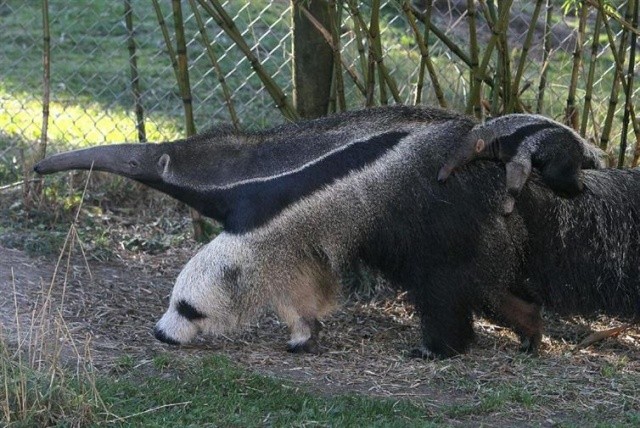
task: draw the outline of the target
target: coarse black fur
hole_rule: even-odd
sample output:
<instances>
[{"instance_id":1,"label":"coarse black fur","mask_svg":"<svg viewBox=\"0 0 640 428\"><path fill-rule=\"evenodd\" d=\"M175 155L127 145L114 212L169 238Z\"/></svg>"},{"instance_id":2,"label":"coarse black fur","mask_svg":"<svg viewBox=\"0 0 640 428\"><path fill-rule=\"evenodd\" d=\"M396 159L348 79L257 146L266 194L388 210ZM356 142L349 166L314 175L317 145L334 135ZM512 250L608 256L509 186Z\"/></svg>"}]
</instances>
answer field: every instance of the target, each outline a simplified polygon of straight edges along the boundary
<instances>
[{"instance_id":1,"label":"coarse black fur","mask_svg":"<svg viewBox=\"0 0 640 428\"><path fill-rule=\"evenodd\" d=\"M73 169L90 169L115 173L136 180L186 203L203 214L220 222L228 232L243 233L263 225L291 204L345 176L351 172L367 166L390 150L413 128L457 117L455 113L438 109L396 106L356 111L314 120L282 125L265 131L249 132L235 131L227 127L211 129L191 138L168 143L154 144L122 144L97 147L53 155L35 165L34 171L44 174Z\"/></svg>"},{"instance_id":2,"label":"coarse black fur","mask_svg":"<svg viewBox=\"0 0 640 428\"><path fill-rule=\"evenodd\" d=\"M436 172L475 123L470 119L460 116L414 128L379 159L290 205L265 225L245 234L221 234L191 260L180 276L171 299L189 299L213 289L220 297L208 298L208 303L190 301L200 312L229 313L228 320L241 320L265 305L275 307L300 338L313 340L312 321L323 315L314 308L328 308L336 286L331 280L357 259L383 274L394 286L407 291L421 318L423 342L418 355L447 357L465 351L473 339L472 317L479 313L511 328L521 337L523 348L534 353L540 342L542 327L540 304L561 313L608 314L633 317L639 315L640 285L640 237L638 233L640 202L640 172L609 170L584 171L587 191L572 199L562 199L545 186L536 172L524 188L517 208L510 217L503 217L499 200L506 180L503 166L494 162L478 161L441 185L436 180ZM189 341L196 328L177 338L179 331L187 331L171 304L158 325L171 340ZM205 285L198 283L202 267L212 268ZM215 323L198 324L198 328L214 333L219 331ZM238 273L232 281L220 273L229 267ZM304 350L304 340L291 340L292 350ZM208 304L228 302L212 309ZM233 322L220 320L227 327Z\"/></svg>"}]
</instances>

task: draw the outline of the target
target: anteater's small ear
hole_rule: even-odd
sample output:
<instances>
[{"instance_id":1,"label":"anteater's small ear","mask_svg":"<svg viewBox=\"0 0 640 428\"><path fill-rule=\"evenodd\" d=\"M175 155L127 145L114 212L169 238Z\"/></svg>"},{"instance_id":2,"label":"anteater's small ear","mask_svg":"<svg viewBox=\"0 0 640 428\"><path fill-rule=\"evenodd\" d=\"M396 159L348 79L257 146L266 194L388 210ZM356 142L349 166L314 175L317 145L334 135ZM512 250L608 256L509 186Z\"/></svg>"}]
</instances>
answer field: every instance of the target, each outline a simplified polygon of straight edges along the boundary
<instances>
[{"instance_id":1,"label":"anteater's small ear","mask_svg":"<svg viewBox=\"0 0 640 428\"><path fill-rule=\"evenodd\" d=\"M157 164L157 168L158 172L161 176L166 174L168 172L168 168L170 163L170 157L169 155L165 153L159 159Z\"/></svg>"},{"instance_id":2,"label":"anteater's small ear","mask_svg":"<svg viewBox=\"0 0 640 428\"><path fill-rule=\"evenodd\" d=\"M485 148L485 141L481 138L480 138L476 141L475 148L475 152L478 153L482 152Z\"/></svg>"}]
</instances>

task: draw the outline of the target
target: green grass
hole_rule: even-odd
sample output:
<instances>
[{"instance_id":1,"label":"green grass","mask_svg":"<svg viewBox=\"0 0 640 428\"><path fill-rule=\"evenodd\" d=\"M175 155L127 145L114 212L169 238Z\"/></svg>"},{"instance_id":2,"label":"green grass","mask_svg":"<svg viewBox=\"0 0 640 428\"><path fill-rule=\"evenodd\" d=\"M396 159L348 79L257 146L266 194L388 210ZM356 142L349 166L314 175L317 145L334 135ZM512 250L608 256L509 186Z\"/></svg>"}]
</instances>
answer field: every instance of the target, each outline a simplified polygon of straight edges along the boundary
<instances>
[{"instance_id":1,"label":"green grass","mask_svg":"<svg viewBox=\"0 0 640 428\"><path fill-rule=\"evenodd\" d=\"M133 358L120 358L116 364L118 376L77 377L68 372L65 376L59 372L48 391L49 381L47 374L13 364L2 382L9 387L0 392L0 406L4 413L4 420L16 426L31 426L52 423L58 426L76 425L85 426L107 422L111 426L140 426L151 427L212 425L217 426L383 426L387 427L420 426L431 426L426 410L407 401L378 399L354 395L337 395L327 396L310 392L290 382L255 374L239 368L222 355L181 361L167 357L160 366L154 362L153 367L142 365L138 366ZM22 414L17 408L19 400L30 405ZM26 386L28 393L21 396L22 383Z\"/></svg>"},{"instance_id":2,"label":"green grass","mask_svg":"<svg viewBox=\"0 0 640 428\"><path fill-rule=\"evenodd\" d=\"M165 363L166 376L143 376L144 368L134 369L116 381L112 379L99 379L97 384L103 399L111 411L121 417L127 417L126 424L154 427L199 425L211 422L217 426L300 426L310 424L324 426L427 426L425 410L408 402L376 399L353 395L337 395L328 397L306 391L289 382L254 374L238 368L225 357L213 356L194 361ZM145 411L150 411L139 416L128 417Z\"/></svg>"}]
</instances>

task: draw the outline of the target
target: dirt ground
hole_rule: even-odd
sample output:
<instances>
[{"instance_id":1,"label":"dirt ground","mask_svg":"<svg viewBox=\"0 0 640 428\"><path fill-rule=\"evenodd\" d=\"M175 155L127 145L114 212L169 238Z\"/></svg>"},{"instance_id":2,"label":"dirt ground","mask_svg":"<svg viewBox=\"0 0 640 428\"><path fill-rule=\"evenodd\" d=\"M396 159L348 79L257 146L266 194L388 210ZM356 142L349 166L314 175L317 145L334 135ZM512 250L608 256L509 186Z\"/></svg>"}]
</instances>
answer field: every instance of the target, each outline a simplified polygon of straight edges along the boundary
<instances>
[{"instance_id":1,"label":"dirt ground","mask_svg":"<svg viewBox=\"0 0 640 428\"><path fill-rule=\"evenodd\" d=\"M160 343L152 337L152 327L166 308L173 281L182 266L196 250L195 243L155 254L134 253L106 262L85 259L77 249L71 258L61 257L59 265L56 257L31 257L22 251L0 247L0 318L5 334L16 334L16 312L22 326L27 325L51 284L52 308L60 308L71 335L81 344L89 338L90 355L97 369L106 372L124 355L132 356L138 365L148 363L154 356L164 353L185 357L219 352L252 371L289 380L322 394L354 393L398 399L407 398L420 403L430 415L453 425L548 425L605 422L613 415L619 421L622 415L640 411L640 332L636 328L580 351L572 352L573 346L593 328L601 330L619 322L604 318L590 323L580 320L560 320L547 316L547 332L540 358L533 358L517 353L517 339L507 330L481 320L476 323L478 339L468 354L445 361L422 361L408 358L405 352L419 341L418 320L400 294L387 291L370 298L351 296L337 313L324 321L321 355L291 355L284 351L288 334L286 328L272 315L266 314L244 332L225 337L202 337L188 347L174 348Z\"/></svg>"}]
</instances>

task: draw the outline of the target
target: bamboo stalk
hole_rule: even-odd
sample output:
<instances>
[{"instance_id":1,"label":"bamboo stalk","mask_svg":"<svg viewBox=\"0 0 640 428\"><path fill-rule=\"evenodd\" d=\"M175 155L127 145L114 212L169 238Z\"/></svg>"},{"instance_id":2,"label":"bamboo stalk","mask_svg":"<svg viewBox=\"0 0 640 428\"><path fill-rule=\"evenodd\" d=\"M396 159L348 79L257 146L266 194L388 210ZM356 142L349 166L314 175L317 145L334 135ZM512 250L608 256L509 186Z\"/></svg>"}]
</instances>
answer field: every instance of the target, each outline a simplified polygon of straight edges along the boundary
<instances>
[{"instance_id":1,"label":"bamboo stalk","mask_svg":"<svg viewBox=\"0 0 640 428\"><path fill-rule=\"evenodd\" d=\"M425 24L425 32L423 37L417 25L415 16L408 0L403 1L403 8L421 53L421 58L420 67L416 92L415 104L419 104L421 100L425 66L429 74L436 97L440 106L444 108L448 107L432 61L429 55L428 44L428 30L429 26ZM425 14L425 22L429 22L432 8L432 1L428 0L427 7Z\"/></svg>"},{"instance_id":2,"label":"bamboo stalk","mask_svg":"<svg viewBox=\"0 0 640 428\"><path fill-rule=\"evenodd\" d=\"M220 65L207 33L205 24L194 0L188 0L193 13L207 54L216 74L217 79L223 92L223 96L233 125L237 131L240 127L240 123L232 98L232 94L228 86L224 76L224 73Z\"/></svg>"},{"instance_id":3,"label":"bamboo stalk","mask_svg":"<svg viewBox=\"0 0 640 428\"><path fill-rule=\"evenodd\" d=\"M536 103L536 113L542 113L546 88L548 67L551 50L551 24L553 13L553 6L550 0L546 0L545 15L544 48L542 62L542 69L540 74L540 78Z\"/></svg>"},{"instance_id":4,"label":"bamboo stalk","mask_svg":"<svg viewBox=\"0 0 640 428\"><path fill-rule=\"evenodd\" d=\"M165 44L172 66L176 80L179 84L180 81L178 73L178 67L176 54L170 39L165 19L158 2L158 0L152 0L152 2L156 15L158 23L162 33Z\"/></svg>"},{"instance_id":5,"label":"bamboo stalk","mask_svg":"<svg viewBox=\"0 0 640 428\"><path fill-rule=\"evenodd\" d=\"M417 28L415 15L413 13L409 2L406 0L401 4L414 34L415 39L421 53L421 57L418 74L418 79L416 85L416 91L414 100L414 104L417 105L421 103L422 94L424 83L424 77L426 68L426 64L428 57L428 53L425 41L428 40L428 25L425 25L424 35L423 37ZM430 0L426 4L426 8L429 8L429 14L432 4Z\"/></svg>"},{"instance_id":6,"label":"bamboo stalk","mask_svg":"<svg viewBox=\"0 0 640 428\"><path fill-rule=\"evenodd\" d=\"M604 8L601 0L584 0L593 6L597 8L602 9L603 14L613 19L621 25L626 30L636 34L636 35L640 35L640 29L639 29L631 23L630 24L630 19L623 19L614 12L609 8Z\"/></svg>"},{"instance_id":7,"label":"bamboo stalk","mask_svg":"<svg viewBox=\"0 0 640 428\"><path fill-rule=\"evenodd\" d=\"M363 41L364 39L363 31L359 24L357 17L353 16L352 9L348 6L347 10L351 16L353 23L353 27L356 38L356 42L363 79L366 83L367 79L368 68L365 45ZM355 12L359 15L359 11L356 7ZM348 4L350 0L346 0Z\"/></svg>"},{"instance_id":8,"label":"bamboo stalk","mask_svg":"<svg viewBox=\"0 0 640 428\"><path fill-rule=\"evenodd\" d=\"M580 14L575 47L573 53L573 61L571 77L569 86L564 119L565 124L577 130L578 128L578 111L575 102L575 95L577 90L578 78L581 66L582 66L582 48L585 37L585 28L588 15L588 6L582 1L580 8Z\"/></svg>"},{"instance_id":9,"label":"bamboo stalk","mask_svg":"<svg viewBox=\"0 0 640 428\"><path fill-rule=\"evenodd\" d=\"M182 13L181 0L172 0L172 6L176 40L176 55L178 82L180 89L181 96L185 113L185 124L187 136L191 136L196 134L195 125L193 115L192 97L191 93L186 46L186 40L184 32L184 25Z\"/></svg>"},{"instance_id":10,"label":"bamboo stalk","mask_svg":"<svg viewBox=\"0 0 640 428\"><path fill-rule=\"evenodd\" d=\"M486 77L488 65L494 48L502 32L506 30L509 16L509 12L513 0L505 0L501 8L501 12L496 23L492 27L492 35L488 42L478 69L478 73L476 76L476 85L474 85L474 92L470 98L471 100L480 98L482 83ZM494 87L494 91L499 89Z\"/></svg>"},{"instance_id":11,"label":"bamboo stalk","mask_svg":"<svg viewBox=\"0 0 640 428\"><path fill-rule=\"evenodd\" d=\"M467 66L472 67L472 59L465 53L463 49L454 42L441 30L434 25L433 22L428 22L425 18L425 14L418 10L413 7L413 12L417 19L423 22L423 24L428 25L429 32L431 32L447 46L451 52L463 61Z\"/></svg>"},{"instance_id":12,"label":"bamboo stalk","mask_svg":"<svg viewBox=\"0 0 640 428\"><path fill-rule=\"evenodd\" d=\"M466 110L467 114L473 113L476 118L482 119L483 113L481 101L479 96L480 92L475 90L474 86L478 84L476 78L478 74L479 62L479 52L477 40L477 29L476 18L477 12L475 0L467 0L467 11L469 27L470 56L471 62L469 66L470 70L470 76L469 85L470 83L469 98ZM478 98L472 100L472 94L477 94Z\"/></svg>"},{"instance_id":13,"label":"bamboo stalk","mask_svg":"<svg viewBox=\"0 0 640 428\"><path fill-rule=\"evenodd\" d=\"M131 0L124 0L124 9L125 23L127 31L127 42L129 54L129 58L131 81L131 88L134 104L136 119L136 127L138 135L138 142L147 142L144 118L144 111L141 100L140 82L137 64L136 42L135 44L133 21L133 13L131 4Z\"/></svg>"},{"instance_id":14,"label":"bamboo stalk","mask_svg":"<svg viewBox=\"0 0 640 428\"><path fill-rule=\"evenodd\" d=\"M599 39L602 23L602 13L598 9L596 19L594 26L593 36L590 56L590 61L585 91L584 103L580 127L580 135L586 138L586 134L589 114L591 110L591 106L593 90L593 85L595 77L595 72L597 61L597 55L599 47Z\"/></svg>"},{"instance_id":15,"label":"bamboo stalk","mask_svg":"<svg viewBox=\"0 0 640 428\"><path fill-rule=\"evenodd\" d=\"M363 73L365 80L365 105L369 107L374 105L375 81L375 63L373 55L371 53L371 43L369 31L360 13L358 6L354 0L347 0L348 9L354 22L354 26L360 34L364 33L369 47L367 50L368 54L366 58L366 65Z\"/></svg>"},{"instance_id":16,"label":"bamboo stalk","mask_svg":"<svg viewBox=\"0 0 640 428\"><path fill-rule=\"evenodd\" d=\"M619 157L618 164L618 168L623 168L625 157L627 146L627 138L630 115L633 107L632 105L633 87L635 66L636 50L637 34L632 31L629 52L629 58L627 72L625 94L625 107L623 117ZM633 13L631 20L633 26L637 28L638 20L638 0L628 0L633 2ZM637 156L640 149L640 140L636 138L636 144L632 159L632 165L638 162Z\"/></svg>"},{"instance_id":17,"label":"bamboo stalk","mask_svg":"<svg viewBox=\"0 0 640 428\"><path fill-rule=\"evenodd\" d=\"M43 52L42 56L43 66L43 86L42 119L41 134L34 157L29 156L30 161L28 166L22 148L20 153L23 171L23 203L26 209L29 209L36 194L40 202L43 188L43 181L41 177L37 177L34 182L31 178L31 170L32 164L44 158L46 154L48 141L48 131L50 112L50 84L51 70L50 66L51 50L51 44L49 16L49 4L48 0L42 0L42 7Z\"/></svg>"},{"instance_id":18,"label":"bamboo stalk","mask_svg":"<svg viewBox=\"0 0 640 428\"><path fill-rule=\"evenodd\" d=\"M334 75L335 89L339 111L346 111L346 99L344 89L344 83L342 73L342 59L340 46L339 21L337 16L341 11L341 9L336 7L336 0L329 0L328 4L329 12L329 22L331 29L332 47L334 59Z\"/></svg>"},{"instance_id":19,"label":"bamboo stalk","mask_svg":"<svg viewBox=\"0 0 640 428\"><path fill-rule=\"evenodd\" d=\"M187 136L191 136L196 134L196 130L193 115L193 108L188 66L186 42L184 31L184 24L181 4L181 0L172 0L172 4L173 16L176 40L176 49L177 73L179 86L185 114L185 124ZM191 207L190 212L194 234L194 239L199 242L205 241L208 237L205 232L206 228L206 224L204 219L200 213Z\"/></svg>"},{"instance_id":20,"label":"bamboo stalk","mask_svg":"<svg viewBox=\"0 0 640 428\"><path fill-rule=\"evenodd\" d=\"M357 9L357 5L354 0L347 0L352 15L357 21L361 28L367 36L369 43L369 73L371 73L377 68L382 80L387 84L395 101L400 102L400 97L397 85L390 75L383 61L382 56L381 43L378 50L375 46L380 43L379 36L379 30L374 38L371 29L363 20ZM370 83L371 84L372 75L369 74L367 82L367 105L372 105L372 101L368 98L372 96ZM375 11L376 2L379 9L379 0L374 0L371 10ZM376 13L372 13L372 22L375 15ZM379 26L379 23L374 24Z\"/></svg>"},{"instance_id":21,"label":"bamboo stalk","mask_svg":"<svg viewBox=\"0 0 640 428\"><path fill-rule=\"evenodd\" d=\"M45 157L46 153L48 137L48 130L50 111L50 86L51 70L50 66L51 42L49 20L49 4L48 0L43 0L42 5L43 31L43 97L42 120L42 126L40 142L38 149L37 160L41 160Z\"/></svg>"},{"instance_id":22,"label":"bamboo stalk","mask_svg":"<svg viewBox=\"0 0 640 428\"><path fill-rule=\"evenodd\" d=\"M382 57L382 47L380 37L380 31L379 24L380 18L379 14L380 10L380 0L372 0L370 22L369 26L370 44L370 51L372 56L377 64L379 96L381 105L385 105L389 103L386 94L386 87L383 72L384 63Z\"/></svg>"},{"instance_id":23,"label":"bamboo stalk","mask_svg":"<svg viewBox=\"0 0 640 428\"><path fill-rule=\"evenodd\" d=\"M512 86L512 95L511 102L508 108L508 111L514 111L515 98L516 100L520 94L520 85L524 72L525 65L535 32L536 26L543 3L543 0L537 0L531 19L531 23L527 32L518 63Z\"/></svg>"},{"instance_id":24,"label":"bamboo stalk","mask_svg":"<svg viewBox=\"0 0 640 428\"><path fill-rule=\"evenodd\" d=\"M607 151L609 140L612 128L613 120L618 100L620 85L624 85L622 89L626 91L623 73L623 64L621 58L626 48L626 42L628 31L623 30L618 49L616 50L615 37L609 23L608 17L604 15L604 8L601 0L599 0L599 7L603 15L603 21L611 51L614 58L614 62L616 73L615 73L610 95L608 108L601 134L600 143L601 149Z\"/></svg>"},{"instance_id":25,"label":"bamboo stalk","mask_svg":"<svg viewBox=\"0 0 640 428\"><path fill-rule=\"evenodd\" d=\"M503 111L506 113L510 113L514 110L509 109L515 104L516 97L512 98L512 94L510 90L511 86L511 67L510 54L507 36L507 32L508 22L506 24L505 31L502 31L499 36L497 45L498 49L498 58L501 65L501 84L498 88L502 88L503 102ZM502 8L505 7L503 3L499 2L498 5L499 10L502 14ZM509 11L507 11L507 16L510 16ZM499 92L495 87L494 91Z\"/></svg>"},{"instance_id":26,"label":"bamboo stalk","mask_svg":"<svg viewBox=\"0 0 640 428\"><path fill-rule=\"evenodd\" d=\"M299 116L289 98L265 70L246 42L237 28L233 20L226 12L218 0L210 0L207 4L206 0L196 0L204 9L233 41L240 50L245 56L260 79L270 95L275 102L277 107L285 117L291 120L298 120Z\"/></svg>"}]
</instances>

